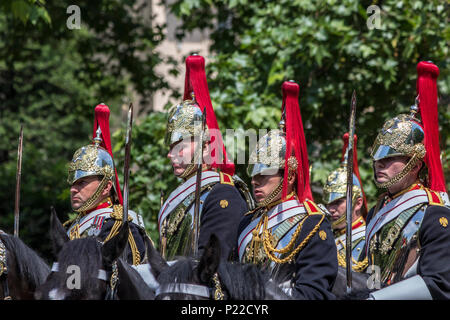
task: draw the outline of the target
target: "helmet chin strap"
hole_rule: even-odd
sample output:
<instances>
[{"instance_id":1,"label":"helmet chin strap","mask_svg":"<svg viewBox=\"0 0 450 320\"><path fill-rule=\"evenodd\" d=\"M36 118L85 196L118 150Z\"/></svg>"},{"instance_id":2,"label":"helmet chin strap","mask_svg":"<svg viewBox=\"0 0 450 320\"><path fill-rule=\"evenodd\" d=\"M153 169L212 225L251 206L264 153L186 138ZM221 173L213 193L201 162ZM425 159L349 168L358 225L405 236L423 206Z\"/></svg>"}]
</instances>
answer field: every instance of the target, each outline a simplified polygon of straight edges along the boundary
<instances>
[{"instance_id":1,"label":"helmet chin strap","mask_svg":"<svg viewBox=\"0 0 450 320\"><path fill-rule=\"evenodd\" d=\"M381 189L385 189L389 188L397 183L404 178L421 159L417 154L414 154L403 169L397 174L386 182L380 183L377 182L375 174L374 175L374 182L377 187Z\"/></svg>"},{"instance_id":2,"label":"helmet chin strap","mask_svg":"<svg viewBox=\"0 0 450 320\"><path fill-rule=\"evenodd\" d=\"M193 176L195 174L197 166L195 165L197 165L194 160L194 159L198 159L199 153L199 152L203 152L203 148L202 147L200 151L197 147L192 157L190 162L182 174L181 173L178 177L183 179L186 180Z\"/></svg>"},{"instance_id":3,"label":"helmet chin strap","mask_svg":"<svg viewBox=\"0 0 450 320\"><path fill-rule=\"evenodd\" d=\"M270 204L280 195L281 195L283 184L283 177L275 189L262 201L257 203L257 206L260 207L265 207Z\"/></svg>"}]
</instances>

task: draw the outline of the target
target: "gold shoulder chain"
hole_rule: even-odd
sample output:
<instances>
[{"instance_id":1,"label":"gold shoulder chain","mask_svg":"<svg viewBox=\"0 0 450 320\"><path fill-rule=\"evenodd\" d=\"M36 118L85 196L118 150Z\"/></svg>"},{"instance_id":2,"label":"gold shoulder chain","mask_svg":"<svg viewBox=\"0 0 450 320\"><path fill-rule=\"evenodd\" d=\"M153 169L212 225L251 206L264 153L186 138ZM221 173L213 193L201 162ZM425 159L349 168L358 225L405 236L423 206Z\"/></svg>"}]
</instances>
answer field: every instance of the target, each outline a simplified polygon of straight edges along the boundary
<instances>
[{"instance_id":1,"label":"gold shoulder chain","mask_svg":"<svg viewBox=\"0 0 450 320\"><path fill-rule=\"evenodd\" d=\"M279 264L281 264L292 261L294 256L304 248L311 238L318 230L321 224L324 219L325 215L322 215L320 220L313 229L303 241L293 250L292 249L299 235L302 228L304 221L309 217L307 217L300 222L295 231L289 243L283 248L277 249L272 245L273 237L271 233L267 228L267 223L268 219L266 215L264 218L263 235L263 244L264 250L269 259ZM291 251L289 255L284 258L277 258L274 253L278 253L283 254L288 252Z\"/></svg>"}]
</instances>

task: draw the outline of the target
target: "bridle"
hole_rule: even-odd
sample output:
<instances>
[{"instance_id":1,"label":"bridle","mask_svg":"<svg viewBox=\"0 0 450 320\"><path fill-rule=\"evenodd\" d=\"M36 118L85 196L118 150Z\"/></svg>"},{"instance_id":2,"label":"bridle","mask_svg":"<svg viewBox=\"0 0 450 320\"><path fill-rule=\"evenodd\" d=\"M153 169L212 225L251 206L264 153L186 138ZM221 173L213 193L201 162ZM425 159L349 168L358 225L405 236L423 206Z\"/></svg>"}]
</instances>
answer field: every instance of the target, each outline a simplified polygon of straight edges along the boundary
<instances>
[{"instance_id":1,"label":"bridle","mask_svg":"<svg viewBox=\"0 0 450 320\"><path fill-rule=\"evenodd\" d=\"M194 284L188 283L180 283L174 282L166 284L161 285L156 289L155 297L157 297L166 294L183 294L197 296L203 298L217 300L223 300L227 297L223 290L217 273L215 273L211 280L214 282L214 287L203 285Z\"/></svg>"},{"instance_id":2,"label":"bridle","mask_svg":"<svg viewBox=\"0 0 450 320\"><path fill-rule=\"evenodd\" d=\"M103 281L107 282L106 290L106 294L104 300L115 300L117 297L117 284L119 280L118 273L117 261L114 261L111 267L111 271L107 271L104 269L98 269L98 272L96 278ZM55 272L59 272L59 262L54 262L50 271Z\"/></svg>"},{"instance_id":3,"label":"bridle","mask_svg":"<svg viewBox=\"0 0 450 320\"><path fill-rule=\"evenodd\" d=\"M7 264L7 253L6 248L4 244L0 238L0 282L3 289L3 300L12 300L12 298L9 293L9 290L7 278L8 271ZM3 233L1 232L0 232L1 235Z\"/></svg>"}]
</instances>

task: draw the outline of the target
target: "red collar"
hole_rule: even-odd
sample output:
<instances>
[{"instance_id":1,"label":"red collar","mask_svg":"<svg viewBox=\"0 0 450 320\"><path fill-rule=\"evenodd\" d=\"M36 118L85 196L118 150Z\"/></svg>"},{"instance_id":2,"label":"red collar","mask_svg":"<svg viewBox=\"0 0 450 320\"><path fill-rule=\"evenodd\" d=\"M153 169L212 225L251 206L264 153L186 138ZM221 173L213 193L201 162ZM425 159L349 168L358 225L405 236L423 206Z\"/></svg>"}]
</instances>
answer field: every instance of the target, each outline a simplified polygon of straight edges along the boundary
<instances>
[{"instance_id":1,"label":"red collar","mask_svg":"<svg viewBox=\"0 0 450 320\"><path fill-rule=\"evenodd\" d=\"M89 210L85 212L86 215L96 210L111 207L113 205L112 201L110 197L109 197L106 199L95 207L95 208Z\"/></svg>"}]
</instances>

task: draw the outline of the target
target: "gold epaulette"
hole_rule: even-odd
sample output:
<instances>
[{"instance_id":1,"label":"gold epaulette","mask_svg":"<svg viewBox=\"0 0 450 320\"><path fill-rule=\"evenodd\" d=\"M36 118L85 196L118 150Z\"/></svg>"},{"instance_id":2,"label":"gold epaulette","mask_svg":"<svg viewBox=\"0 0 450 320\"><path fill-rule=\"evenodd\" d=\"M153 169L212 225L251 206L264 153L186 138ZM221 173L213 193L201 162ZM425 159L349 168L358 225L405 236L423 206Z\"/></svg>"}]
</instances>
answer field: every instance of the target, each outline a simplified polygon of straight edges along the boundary
<instances>
[{"instance_id":1,"label":"gold epaulette","mask_svg":"<svg viewBox=\"0 0 450 320\"><path fill-rule=\"evenodd\" d=\"M305 200L303 203L304 206L309 216L310 215L315 215L320 214L324 215L324 214L320 208L314 202L309 200Z\"/></svg>"},{"instance_id":2,"label":"gold epaulette","mask_svg":"<svg viewBox=\"0 0 450 320\"><path fill-rule=\"evenodd\" d=\"M110 215L110 217L116 220L118 220L122 221L123 215L123 206L119 204L120 205L114 205L113 207L113 211ZM132 221L132 218L129 214L128 217L127 221Z\"/></svg>"},{"instance_id":3,"label":"gold epaulette","mask_svg":"<svg viewBox=\"0 0 450 320\"><path fill-rule=\"evenodd\" d=\"M220 173L220 183L222 184L226 184L234 186L234 182L231 175L221 172Z\"/></svg>"},{"instance_id":4,"label":"gold epaulette","mask_svg":"<svg viewBox=\"0 0 450 320\"><path fill-rule=\"evenodd\" d=\"M430 205L433 205L444 206L445 204L440 193L427 188L423 188L426 192L428 197L428 201Z\"/></svg>"}]
</instances>

